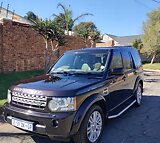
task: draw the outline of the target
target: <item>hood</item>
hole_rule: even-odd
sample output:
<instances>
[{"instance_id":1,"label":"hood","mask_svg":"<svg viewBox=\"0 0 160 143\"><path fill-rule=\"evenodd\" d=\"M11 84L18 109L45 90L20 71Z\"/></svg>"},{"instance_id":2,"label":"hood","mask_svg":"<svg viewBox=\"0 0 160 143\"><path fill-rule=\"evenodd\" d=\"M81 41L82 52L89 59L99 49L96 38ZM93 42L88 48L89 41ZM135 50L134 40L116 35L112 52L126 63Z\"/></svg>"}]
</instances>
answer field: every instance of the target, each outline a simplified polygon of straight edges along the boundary
<instances>
[{"instance_id":1,"label":"hood","mask_svg":"<svg viewBox=\"0 0 160 143\"><path fill-rule=\"evenodd\" d=\"M32 92L36 94L41 94L49 96L72 96L76 95L76 93L80 90L88 87L99 82L101 80L96 78L88 78L88 76L84 75L86 76L56 76L46 75L42 75L40 76L34 77L30 79L24 80L17 83L15 85L11 87L12 90L19 91L27 93L31 93Z\"/></svg>"}]
</instances>

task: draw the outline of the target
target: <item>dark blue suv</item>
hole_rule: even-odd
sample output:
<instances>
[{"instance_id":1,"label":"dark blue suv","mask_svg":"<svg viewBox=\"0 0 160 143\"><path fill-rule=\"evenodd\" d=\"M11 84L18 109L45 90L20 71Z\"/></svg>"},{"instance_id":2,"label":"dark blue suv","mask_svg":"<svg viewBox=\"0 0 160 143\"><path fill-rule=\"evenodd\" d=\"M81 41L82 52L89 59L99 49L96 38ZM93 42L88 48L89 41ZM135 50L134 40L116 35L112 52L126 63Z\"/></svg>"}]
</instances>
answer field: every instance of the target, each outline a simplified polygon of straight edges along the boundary
<instances>
[{"instance_id":1,"label":"dark blue suv","mask_svg":"<svg viewBox=\"0 0 160 143\"><path fill-rule=\"evenodd\" d=\"M10 87L8 91L8 102L4 107L4 117L7 122L16 127L34 133L46 135L56 140L64 140L73 139L75 143L97 143L100 139L104 125L105 120L117 117L134 104L139 106L141 104L141 100L143 89L143 71L140 58L137 50L132 47L120 47L101 48L88 48L77 50L66 51L50 69L47 74L35 77L34 78L19 82L19 83Z\"/></svg>"}]
</instances>

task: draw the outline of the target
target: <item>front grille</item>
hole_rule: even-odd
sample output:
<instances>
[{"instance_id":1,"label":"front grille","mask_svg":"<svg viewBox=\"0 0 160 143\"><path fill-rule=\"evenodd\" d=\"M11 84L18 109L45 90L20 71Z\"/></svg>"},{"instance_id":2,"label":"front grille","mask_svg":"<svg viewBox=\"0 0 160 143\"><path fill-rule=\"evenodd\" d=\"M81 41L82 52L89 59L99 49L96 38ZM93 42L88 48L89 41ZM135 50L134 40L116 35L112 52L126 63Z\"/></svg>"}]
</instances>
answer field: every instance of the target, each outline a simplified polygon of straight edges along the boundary
<instances>
[{"instance_id":1,"label":"front grille","mask_svg":"<svg viewBox=\"0 0 160 143\"><path fill-rule=\"evenodd\" d=\"M47 101L47 97L42 95L37 95L25 93L13 91L12 94L12 103L16 104L29 106L31 107L40 108L44 109L46 107Z\"/></svg>"}]
</instances>

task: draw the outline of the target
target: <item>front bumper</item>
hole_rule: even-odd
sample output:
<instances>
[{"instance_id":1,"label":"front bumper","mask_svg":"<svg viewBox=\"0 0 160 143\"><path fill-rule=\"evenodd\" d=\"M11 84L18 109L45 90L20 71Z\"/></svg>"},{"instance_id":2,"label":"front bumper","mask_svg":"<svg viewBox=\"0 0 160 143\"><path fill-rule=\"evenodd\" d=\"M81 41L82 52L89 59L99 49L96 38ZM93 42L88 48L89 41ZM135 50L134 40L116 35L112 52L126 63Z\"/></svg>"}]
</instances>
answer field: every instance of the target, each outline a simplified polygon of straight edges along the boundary
<instances>
[{"instance_id":1,"label":"front bumper","mask_svg":"<svg viewBox=\"0 0 160 143\"><path fill-rule=\"evenodd\" d=\"M4 115L5 121L6 121L10 124L12 124L12 118L16 118L21 119L27 121L33 122L33 132L36 133L49 136L49 137L56 138L67 138L70 136L70 132L72 127L72 123L75 115L75 112L56 113L48 113L33 111L29 109L28 110L20 108L13 106L10 104L6 104L4 107Z\"/></svg>"}]
</instances>

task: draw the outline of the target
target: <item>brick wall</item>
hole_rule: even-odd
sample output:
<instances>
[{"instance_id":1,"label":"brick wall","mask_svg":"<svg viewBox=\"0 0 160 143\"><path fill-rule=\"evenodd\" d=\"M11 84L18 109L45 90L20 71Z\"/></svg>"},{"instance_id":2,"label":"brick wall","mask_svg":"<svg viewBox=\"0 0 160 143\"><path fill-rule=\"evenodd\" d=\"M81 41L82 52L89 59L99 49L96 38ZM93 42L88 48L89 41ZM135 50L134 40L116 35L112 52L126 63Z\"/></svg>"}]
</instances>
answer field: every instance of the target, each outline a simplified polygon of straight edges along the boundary
<instances>
[{"instance_id":1,"label":"brick wall","mask_svg":"<svg viewBox=\"0 0 160 143\"><path fill-rule=\"evenodd\" d=\"M96 47L111 47L115 45L114 40L111 41L110 41L103 43L96 43Z\"/></svg>"},{"instance_id":2,"label":"brick wall","mask_svg":"<svg viewBox=\"0 0 160 143\"><path fill-rule=\"evenodd\" d=\"M44 67L44 49L45 45L42 37L33 30L33 29L26 25L24 25L7 20L3 19L3 26L0 26L0 60L1 58L0 67L0 72L20 71L33 70L43 69ZM65 50L76 49L82 48L86 44L84 44L83 40L78 37L74 37L70 36L65 38L66 42L64 46L61 46L59 50L56 54L52 60L52 62L56 60Z\"/></svg>"}]
</instances>

